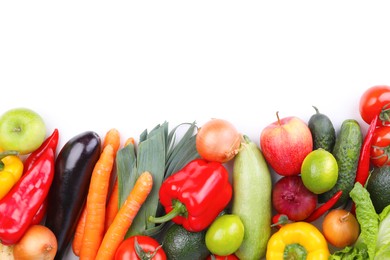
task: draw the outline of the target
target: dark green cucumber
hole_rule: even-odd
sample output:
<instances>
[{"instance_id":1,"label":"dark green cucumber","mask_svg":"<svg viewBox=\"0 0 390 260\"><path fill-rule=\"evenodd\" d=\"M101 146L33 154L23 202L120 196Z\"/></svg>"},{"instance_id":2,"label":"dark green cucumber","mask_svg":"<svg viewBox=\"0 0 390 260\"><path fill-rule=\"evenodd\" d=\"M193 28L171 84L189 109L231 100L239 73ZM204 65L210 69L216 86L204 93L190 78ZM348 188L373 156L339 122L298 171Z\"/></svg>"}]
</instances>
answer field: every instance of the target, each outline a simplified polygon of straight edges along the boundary
<instances>
[{"instance_id":1,"label":"dark green cucumber","mask_svg":"<svg viewBox=\"0 0 390 260\"><path fill-rule=\"evenodd\" d=\"M328 116L319 112L319 110L314 106L316 113L312 115L308 122L308 126L312 134L313 142L313 149L315 150L321 148L331 153L334 147L336 138L336 134L335 129L332 122Z\"/></svg>"},{"instance_id":2,"label":"dark green cucumber","mask_svg":"<svg viewBox=\"0 0 390 260\"><path fill-rule=\"evenodd\" d=\"M343 190L343 194L333 208L336 208L345 205L349 198L349 193L352 189L354 185L360 152L363 139L361 129L359 123L353 119L345 119L342 124L340 131L336 139L335 145L332 153L337 161L339 169L338 175L338 179L335 185L331 190L319 195L318 199L321 204L327 201L339 190Z\"/></svg>"}]
</instances>

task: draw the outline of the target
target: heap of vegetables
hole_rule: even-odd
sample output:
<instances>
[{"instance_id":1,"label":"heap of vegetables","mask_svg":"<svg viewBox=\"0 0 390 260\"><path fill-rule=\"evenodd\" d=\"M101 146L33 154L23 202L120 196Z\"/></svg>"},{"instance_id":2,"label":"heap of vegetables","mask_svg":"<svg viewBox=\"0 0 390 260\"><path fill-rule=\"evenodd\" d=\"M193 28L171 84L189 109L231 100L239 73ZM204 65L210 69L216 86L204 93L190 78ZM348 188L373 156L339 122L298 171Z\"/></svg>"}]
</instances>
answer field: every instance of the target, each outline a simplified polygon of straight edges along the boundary
<instances>
[{"instance_id":1,"label":"heap of vegetables","mask_svg":"<svg viewBox=\"0 0 390 260\"><path fill-rule=\"evenodd\" d=\"M57 152L59 133L57 129L34 151L23 160L16 151L1 151L0 156L0 240L0 253L7 249L9 259L44 255L48 259L64 259L70 250L81 259L123 259L129 255L135 259L256 259L390 259L390 239L388 230L390 223L390 202L381 201L382 205L371 199L368 187L372 167L389 167L390 127L390 86L374 86L363 94L360 101L360 113L369 126L364 138L360 126L355 119L346 119L337 135L329 118L317 110L308 123L312 136L312 149L323 149L333 153L339 166L338 181L333 188L319 195L319 204L301 219L294 219L278 212L272 203L273 190L271 168L263 151L251 138L237 130L229 121L214 118L198 128L195 122L177 125L171 131L167 122L157 125L151 131L145 130L139 137L137 144L132 136L122 144L121 134L114 128L110 129L102 139L95 131L87 131L74 136ZM36 249L39 240L48 245L44 250ZM323 217L322 229L312 223ZM184 128L183 134L178 139L178 132ZM329 244L336 248L332 253Z\"/></svg>"}]
</instances>

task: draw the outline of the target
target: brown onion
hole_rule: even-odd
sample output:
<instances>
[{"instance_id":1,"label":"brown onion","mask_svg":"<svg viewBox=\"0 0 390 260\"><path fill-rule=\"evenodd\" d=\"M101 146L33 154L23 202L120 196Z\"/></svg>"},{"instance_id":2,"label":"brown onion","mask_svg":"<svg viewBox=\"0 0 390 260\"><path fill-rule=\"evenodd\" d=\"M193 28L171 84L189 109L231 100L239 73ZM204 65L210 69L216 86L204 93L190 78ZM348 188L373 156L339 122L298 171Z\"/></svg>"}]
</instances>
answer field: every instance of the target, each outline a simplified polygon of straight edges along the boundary
<instances>
[{"instance_id":1,"label":"brown onion","mask_svg":"<svg viewBox=\"0 0 390 260\"><path fill-rule=\"evenodd\" d=\"M241 135L233 125L229 122L225 120L221 119L211 119L202 126L198 132L196 138L196 147L199 154L202 158L209 161L213 161L223 163L228 161L232 159L238 152L240 146L241 140Z\"/></svg>"},{"instance_id":2,"label":"brown onion","mask_svg":"<svg viewBox=\"0 0 390 260\"><path fill-rule=\"evenodd\" d=\"M51 260L55 257L57 250L57 240L53 232L48 228L42 225L31 225L18 243L14 247L14 256L15 260Z\"/></svg>"},{"instance_id":3,"label":"brown onion","mask_svg":"<svg viewBox=\"0 0 390 260\"><path fill-rule=\"evenodd\" d=\"M339 248L343 248L351 245L355 243L359 235L360 227L359 229L359 224L355 216L348 211L344 209L333 209L325 216L322 225L323 233L327 241L334 246Z\"/></svg>"}]
</instances>

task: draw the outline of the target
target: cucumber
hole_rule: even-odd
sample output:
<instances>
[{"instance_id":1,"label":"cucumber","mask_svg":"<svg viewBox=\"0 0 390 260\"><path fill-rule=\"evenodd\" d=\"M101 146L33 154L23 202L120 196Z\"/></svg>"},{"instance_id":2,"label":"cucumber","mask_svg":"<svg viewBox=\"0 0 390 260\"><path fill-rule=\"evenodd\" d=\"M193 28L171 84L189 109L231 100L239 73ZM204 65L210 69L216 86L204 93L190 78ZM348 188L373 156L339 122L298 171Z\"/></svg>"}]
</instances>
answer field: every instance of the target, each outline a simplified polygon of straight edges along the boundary
<instances>
[{"instance_id":1,"label":"cucumber","mask_svg":"<svg viewBox=\"0 0 390 260\"><path fill-rule=\"evenodd\" d=\"M244 238L242 243L236 254L241 259L249 260L254 259L258 260L265 256L268 239L270 238L271 230L272 207L271 196L272 183L270 171L261 151L255 143L251 141L248 137L244 135L244 140L241 144L238 154L234 157L233 174L233 185L234 195L232 203L232 214L238 215L241 219L244 225Z\"/></svg>"},{"instance_id":2,"label":"cucumber","mask_svg":"<svg viewBox=\"0 0 390 260\"><path fill-rule=\"evenodd\" d=\"M319 112L319 110L314 106L316 113L311 116L308 122L308 126L312 134L313 142L313 150L321 148L331 153L334 147L336 138L336 134L335 129L332 122L328 116Z\"/></svg>"},{"instance_id":3,"label":"cucumber","mask_svg":"<svg viewBox=\"0 0 390 260\"><path fill-rule=\"evenodd\" d=\"M335 145L332 153L337 161L339 169L337 182L333 188L325 193L319 194L318 200L321 204L327 201L339 190L343 190L342 196L332 208L336 208L346 204L349 198L349 194L354 185L360 152L363 139L361 129L359 123L353 119L347 119L342 122L340 132L336 139Z\"/></svg>"}]
</instances>

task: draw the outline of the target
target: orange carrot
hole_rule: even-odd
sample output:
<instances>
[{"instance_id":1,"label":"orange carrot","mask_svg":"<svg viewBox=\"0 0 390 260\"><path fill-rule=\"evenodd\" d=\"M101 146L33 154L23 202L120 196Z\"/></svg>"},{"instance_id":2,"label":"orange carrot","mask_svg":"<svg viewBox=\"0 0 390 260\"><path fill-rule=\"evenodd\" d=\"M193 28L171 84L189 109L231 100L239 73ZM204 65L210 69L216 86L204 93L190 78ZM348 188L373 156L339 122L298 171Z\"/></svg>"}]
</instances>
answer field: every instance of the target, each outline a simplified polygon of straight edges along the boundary
<instances>
[{"instance_id":1,"label":"orange carrot","mask_svg":"<svg viewBox=\"0 0 390 260\"><path fill-rule=\"evenodd\" d=\"M130 144L133 144L134 146L135 142L135 141L133 137L131 137L127 139L124 145L124 147L125 147Z\"/></svg>"},{"instance_id":2,"label":"orange carrot","mask_svg":"<svg viewBox=\"0 0 390 260\"><path fill-rule=\"evenodd\" d=\"M111 224L116 215L119 210L119 190L118 179L116 179L114 183L114 184L109 200L107 204L106 210L105 227L105 233Z\"/></svg>"},{"instance_id":3,"label":"orange carrot","mask_svg":"<svg viewBox=\"0 0 390 260\"><path fill-rule=\"evenodd\" d=\"M82 245L83 238L85 230L85 225L87 212L86 209L86 205L85 205L81 215L78 222L72 243L72 247L73 253L77 256L79 256ZM118 130L114 128L111 128L106 134L103 144L103 148L107 146L108 144L112 145L115 155L120 145L120 134Z\"/></svg>"},{"instance_id":4,"label":"orange carrot","mask_svg":"<svg viewBox=\"0 0 390 260\"><path fill-rule=\"evenodd\" d=\"M114 152L115 155L120 146L120 134L118 130L114 128L112 128L107 132L103 142L103 148L109 144L111 144L113 148Z\"/></svg>"},{"instance_id":5,"label":"orange carrot","mask_svg":"<svg viewBox=\"0 0 390 260\"><path fill-rule=\"evenodd\" d=\"M94 260L104 235L105 215L108 190L110 182L110 176L113 168L115 157L113 146L109 143L103 150L93 170L89 189L87 197L86 210L86 219L84 233L80 255L80 260L89 259Z\"/></svg>"},{"instance_id":6,"label":"orange carrot","mask_svg":"<svg viewBox=\"0 0 390 260\"><path fill-rule=\"evenodd\" d=\"M96 256L96 260L102 260L113 259L116 251L120 244L123 240L136 215L147 198L152 188L153 184L153 180L152 176L149 172L145 171L138 178L132 190L123 205L118 212L113 222L110 226L106 233L100 246Z\"/></svg>"},{"instance_id":7,"label":"orange carrot","mask_svg":"<svg viewBox=\"0 0 390 260\"><path fill-rule=\"evenodd\" d=\"M116 215L119 210L119 189L118 180L116 177L107 206L106 210L105 229L105 233L113 221ZM134 138L131 137L126 140L124 146L126 146L130 143L134 145L135 141L134 142Z\"/></svg>"},{"instance_id":8,"label":"orange carrot","mask_svg":"<svg viewBox=\"0 0 390 260\"><path fill-rule=\"evenodd\" d=\"M82 244L84 233L85 228L86 212L86 206L84 206L82 213L78 221L74 236L72 243L72 247L73 253L77 256L79 256Z\"/></svg>"},{"instance_id":9,"label":"orange carrot","mask_svg":"<svg viewBox=\"0 0 390 260\"><path fill-rule=\"evenodd\" d=\"M103 148L109 144L112 145L112 146L114 150L114 155L116 158L117 151L118 151L120 147L121 139L119 131L115 128L111 128L106 134L104 139L102 148ZM114 183L116 178L116 174L115 163L110 177L110 184L109 188L110 194L112 191L113 186L114 188Z\"/></svg>"}]
</instances>

